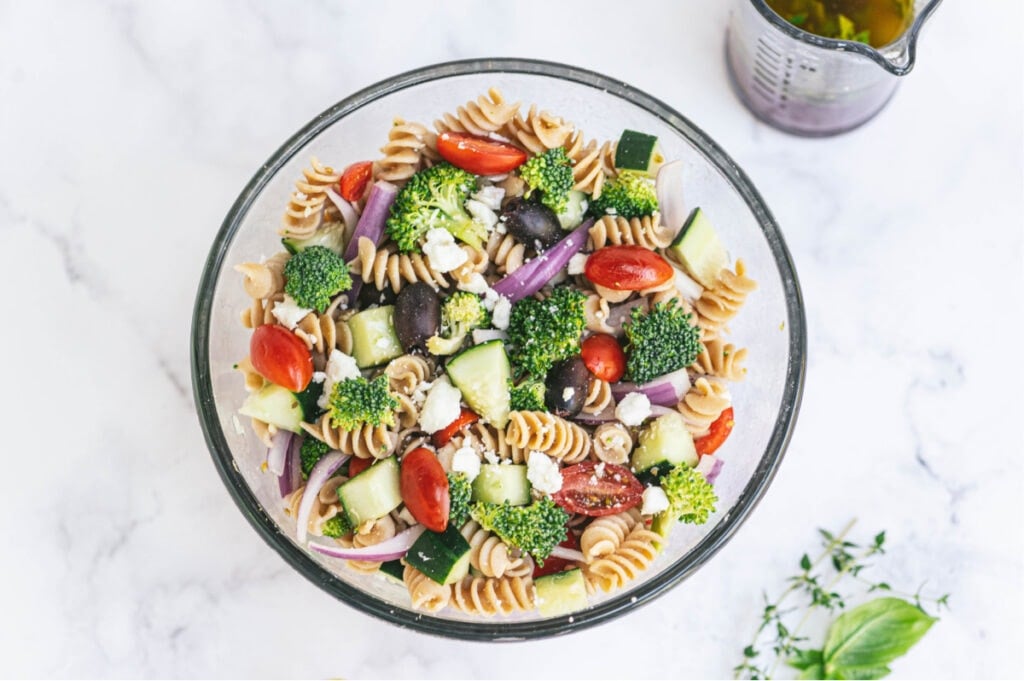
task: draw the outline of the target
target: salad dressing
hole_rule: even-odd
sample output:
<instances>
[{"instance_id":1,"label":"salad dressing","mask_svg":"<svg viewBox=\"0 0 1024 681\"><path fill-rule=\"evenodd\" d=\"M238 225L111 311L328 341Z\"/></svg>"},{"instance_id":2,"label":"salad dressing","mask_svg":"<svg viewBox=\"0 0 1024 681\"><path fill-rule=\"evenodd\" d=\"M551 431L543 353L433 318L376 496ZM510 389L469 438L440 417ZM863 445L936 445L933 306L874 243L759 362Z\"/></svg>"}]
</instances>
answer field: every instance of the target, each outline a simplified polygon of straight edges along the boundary
<instances>
[{"instance_id":1,"label":"salad dressing","mask_svg":"<svg viewBox=\"0 0 1024 681\"><path fill-rule=\"evenodd\" d=\"M803 30L823 37L861 42L877 48L893 43L910 25L914 14L912 0L766 0L768 6L784 19Z\"/></svg>"}]
</instances>

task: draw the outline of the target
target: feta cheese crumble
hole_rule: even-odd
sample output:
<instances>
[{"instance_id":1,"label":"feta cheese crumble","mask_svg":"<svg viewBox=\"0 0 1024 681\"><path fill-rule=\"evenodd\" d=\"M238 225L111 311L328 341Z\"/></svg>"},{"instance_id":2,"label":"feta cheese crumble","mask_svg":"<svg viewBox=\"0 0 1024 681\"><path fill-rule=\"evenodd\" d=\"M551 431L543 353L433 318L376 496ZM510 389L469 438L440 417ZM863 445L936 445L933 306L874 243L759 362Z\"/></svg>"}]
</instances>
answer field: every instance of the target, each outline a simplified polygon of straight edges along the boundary
<instances>
[{"instance_id":1,"label":"feta cheese crumble","mask_svg":"<svg viewBox=\"0 0 1024 681\"><path fill-rule=\"evenodd\" d=\"M510 320L511 304L509 300L503 296L499 296L495 302L492 313L492 327L502 330L507 330Z\"/></svg>"},{"instance_id":2,"label":"feta cheese crumble","mask_svg":"<svg viewBox=\"0 0 1024 681\"><path fill-rule=\"evenodd\" d=\"M422 429L428 433L432 433L442 429L454 421L460 413L461 392L451 384L446 376L435 381L427 396L420 413L420 424Z\"/></svg>"},{"instance_id":3,"label":"feta cheese crumble","mask_svg":"<svg viewBox=\"0 0 1024 681\"><path fill-rule=\"evenodd\" d=\"M572 399L575 394L575 389L571 387L566 387L562 392L562 399L567 402Z\"/></svg>"},{"instance_id":4,"label":"feta cheese crumble","mask_svg":"<svg viewBox=\"0 0 1024 681\"><path fill-rule=\"evenodd\" d=\"M283 301L277 303L272 310L272 314L280 324L290 329L294 329L297 325L304 317L313 311L310 309L300 307L293 298L285 294Z\"/></svg>"},{"instance_id":5,"label":"feta cheese crumble","mask_svg":"<svg viewBox=\"0 0 1024 681\"><path fill-rule=\"evenodd\" d=\"M454 472L460 472L466 475L467 481L472 482L479 475L481 468L481 462L479 456L472 447L467 445L460 448L454 452L451 464L451 470Z\"/></svg>"},{"instance_id":6,"label":"feta cheese crumble","mask_svg":"<svg viewBox=\"0 0 1024 681\"><path fill-rule=\"evenodd\" d=\"M539 451L531 450L528 455L527 466L527 477L534 489L546 494L555 494L561 489L563 480L557 464L551 459Z\"/></svg>"},{"instance_id":7,"label":"feta cheese crumble","mask_svg":"<svg viewBox=\"0 0 1024 681\"><path fill-rule=\"evenodd\" d=\"M652 486L645 489L642 496L642 502L641 515L653 515L669 509L669 501L667 496L661 488L656 486Z\"/></svg>"},{"instance_id":8,"label":"feta cheese crumble","mask_svg":"<svg viewBox=\"0 0 1024 681\"><path fill-rule=\"evenodd\" d=\"M632 392L625 396L616 407L615 412L615 416L624 424L628 426L638 426L642 424L645 419L651 415L651 404L647 396L642 393L636 392Z\"/></svg>"},{"instance_id":9,"label":"feta cheese crumble","mask_svg":"<svg viewBox=\"0 0 1024 681\"><path fill-rule=\"evenodd\" d=\"M458 289L479 295L484 294L489 288L486 280L483 275L477 272L473 272L466 280L458 282Z\"/></svg>"},{"instance_id":10,"label":"feta cheese crumble","mask_svg":"<svg viewBox=\"0 0 1024 681\"><path fill-rule=\"evenodd\" d=\"M429 259L431 267L438 272L445 273L453 270L466 262L468 258L467 253L456 243L453 235L444 228L431 228L427 233L422 249Z\"/></svg>"},{"instance_id":11,"label":"feta cheese crumble","mask_svg":"<svg viewBox=\"0 0 1024 681\"><path fill-rule=\"evenodd\" d=\"M361 376L356 360L351 356L346 354L335 348L331 351L325 369L322 373L323 390L317 402L319 407L326 408L335 384L347 379L357 378Z\"/></svg>"},{"instance_id":12,"label":"feta cheese crumble","mask_svg":"<svg viewBox=\"0 0 1024 681\"><path fill-rule=\"evenodd\" d=\"M494 228L498 221L498 216L489 206L480 201L471 198L465 202L465 207L468 213L472 216L473 222L484 227L489 232Z\"/></svg>"},{"instance_id":13,"label":"feta cheese crumble","mask_svg":"<svg viewBox=\"0 0 1024 681\"><path fill-rule=\"evenodd\" d=\"M472 198L494 211L500 210L502 201L505 195L505 189L495 186L485 186L470 196Z\"/></svg>"},{"instance_id":14,"label":"feta cheese crumble","mask_svg":"<svg viewBox=\"0 0 1024 681\"><path fill-rule=\"evenodd\" d=\"M580 275L584 273L585 269L585 265L588 258L588 255L584 253L577 253L570 258L567 267L567 271L569 275Z\"/></svg>"}]
</instances>

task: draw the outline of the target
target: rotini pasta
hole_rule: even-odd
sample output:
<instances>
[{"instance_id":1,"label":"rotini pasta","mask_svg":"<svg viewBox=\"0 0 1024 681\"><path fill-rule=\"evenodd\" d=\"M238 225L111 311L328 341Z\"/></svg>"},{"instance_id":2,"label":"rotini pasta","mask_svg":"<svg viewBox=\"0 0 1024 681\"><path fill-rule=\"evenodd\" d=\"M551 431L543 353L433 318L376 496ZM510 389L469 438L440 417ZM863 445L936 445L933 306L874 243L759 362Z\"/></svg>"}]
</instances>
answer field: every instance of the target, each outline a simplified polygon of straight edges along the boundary
<instances>
[{"instance_id":1,"label":"rotini pasta","mask_svg":"<svg viewBox=\"0 0 1024 681\"><path fill-rule=\"evenodd\" d=\"M470 565L486 577L525 576L523 569L527 562L524 558L512 555L512 549L499 538L481 527L476 521L470 520L462 527L461 532L470 545ZM532 563L528 568L532 572Z\"/></svg>"},{"instance_id":2,"label":"rotini pasta","mask_svg":"<svg viewBox=\"0 0 1024 681\"><path fill-rule=\"evenodd\" d=\"M594 198L599 198L606 179L616 175L614 164L615 142L606 142L600 145L595 141L585 142L583 133L577 130L567 145L566 153L572 161L573 169L574 189L590 194Z\"/></svg>"},{"instance_id":3,"label":"rotini pasta","mask_svg":"<svg viewBox=\"0 0 1024 681\"><path fill-rule=\"evenodd\" d=\"M464 132L483 136L500 131L512 122L520 107L519 103L508 103L497 88L490 88L488 93L457 108L454 114L447 113L434 124L438 133L447 131Z\"/></svg>"},{"instance_id":4,"label":"rotini pasta","mask_svg":"<svg viewBox=\"0 0 1024 681\"><path fill-rule=\"evenodd\" d=\"M637 524L614 551L581 566L588 593L594 593L599 589L606 592L621 588L628 582L636 578L642 570L647 569L657 556L663 539L658 534L646 529L642 524Z\"/></svg>"},{"instance_id":5,"label":"rotini pasta","mask_svg":"<svg viewBox=\"0 0 1024 681\"><path fill-rule=\"evenodd\" d=\"M584 530L580 537L580 550L586 562L591 563L597 558L616 552L627 536L640 521L640 512L634 508L623 512L594 519Z\"/></svg>"},{"instance_id":6,"label":"rotini pasta","mask_svg":"<svg viewBox=\"0 0 1024 681\"><path fill-rule=\"evenodd\" d=\"M617 330L609 324L609 319L610 309L609 302L603 297L596 293L591 293L587 297L584 303L585 323L586 327L589 331L601 333L614 334Z\"/></svg>"},{"instance_id":7,"label":"rotini pasta","mask_svg":"<svg viewBox=\"0 0 1024 681\"><path fill-rule=\"evenodd\" d=\"M388 141L380 150L384 157L377 162L377 178L397 184L402 184L425 164L424 150L428 147L428 131L425 126L396 117L388 133Z\"/></svg>"},{"instance_id":8,"label":"rotini pasta","mask_svg":"<svg viewBox=\"0 0 1024 681\"><path fill-rule=\"evenodd\" d=\"M622 424L616 421L600 424L593 433L593 457L597 460L620 465L626 464L633 449L633 439L628 429Z\"/></svg>"},{"instance_id":9,"label":"rotini pasta","mask_svg":"<svg viewBox=\"0 0 1024 681\"><path fill-rule=\"evenodd\" d=\"M506 136L518 143L529 152L535 154L566 145L573 132L573 126L562 119L545 111L538 112L536 105L531 106L526 116L517 115L511 118L503 131Z\"/></svg>"},{"instance_id":10,"label":"rotini pasta","mask_svg":"<svg viewBox=\"0 0 1024 681\"><path fill-rule=\"evenodd\" d=\"M595 377L590 380L590 387L583 406L583 412L590 414L599 414L610 407L614 407L614 400L610 386L607 382Z\"/></svg>"},{"instance_id":11,"label":"rotini pasta","mask_svg":"<svg viewBox=\"0 0 1024 681\"><path fill-rule=\"evenodd\" d=\"M417 253L407 254L397 253L391 245L378 249L371 240L365 237L359 237L357 257L351 264L358 275L367 283L371 284L381 291L388 287L397 294L405 284L423 281L435 287L447 287L448 282L445 276L431 267L427 256Z\"/></svg>"},{"instance_id":12,"label":"rotini pasta","mask_svg":"<svg viewBox=\"0 0 1024 681\"><path fill-rule=\"evenodd\" d=\"M444 609L450 603L452 592L452 586L439 584L411 566L405 565L403 573L403 580L409 593L413 609L434 612Z\"/></svg>"},{"instance_id":13,"label":"rotini pasta","mask_svg":"<svg viewBox=\"0 0 1024 681\"><path fill-rule=\"evenodd\" d=\"M286 252L280 252L260 263L249 262L236 265L234 269L244 276L243 286L247 294L254 299L265 299L279 293L283 292L285 281L283 272L285 264L291 256Z\"/></svg>"},{"instance_id":14,"label":"rotini pasta","mask_svg":"<svg viewBox=\"0 0 1024 681\"><path fill-rule=\"evenodd\" d=\"M516 271L524 263L526 250L525 246L517 241L512 235L507 233L503 234L497 231L492 232L485 247L489 261L494 264L499 273L510 274Z\"/></svg>"},{"instance_id":15,"label":"rotini pasta","mask_svg":"<svg viewBox=\"0 0 1024 681\"><path fill-rule=\"evenodd\" d=\"M549 413L532 411L513 411L509 416L509 422L506 428L506 437L512 448L514 461L525 461L529 451L537 451L567 464L576 463L584 459L589 455L591 447L590 435L579 425Z\"/></svg>"},{"instance_id":16,"label":"rotini pasta","mask_svg":"<svg viewBox=\"0 0 1024 681\"><path fill-rule=\"evenodd\" d=\"M678 403L678 410L683 416L689 431L696 437L707 434L709 427L731 403L730 396L724 386L715 382L711 382L705 378L698 378L694 384Z\"/></svg>"},{"instance_id":17,"label":"rotini pasta","mask_svg":"<svg viewBox=\"0 0 1024 681\"><path fill-rule=\"evenodd\" d=\"M385 458L394 453L398 442L397 434L383 425L377 426L367 424L350 431L332 426L330 415L325 413L315 423L302 423L301 426L305 432L328 445L333 449L362 458Z\"/></svg>"},{"instance_id":18,"label":"rotini pasta","mask_svg":"<svg viewBox=\"0 0 1024 681\"><path fill-rule=\"evenodd\" d=\"M665 248L670 244L674 235L671 229L661 223L659 213L653 215L627 219L620 216L606 215L597 220L589 230L590 246L594 251L608 245L638 245L650 249Z\"/></svg>"},{"instance_id":19,"label":"rotini pasta","mask_svg":"<svg viewBox=\"0 0 1024 681\"><path fill-rule=\"evenodd\" d=\"M375 545L393 537L402 528L396 520L389 515L385 515L358 528L351 538L352 546L357 549ZM347 565L356 572L365 573L375 573L381 566L380 561L348 560Z\"/></svg>"},{"instance_id":20,"label":"rotini pasta","mask_svg":"<svg viewBox=\"0 0 1024 681\"><path fill-rule=\"evenodd\" d=\"M705 339L717 338L725 325L735 317L746 298L757 287L756 283L746 275L746 268L743 260L737 260L734 271L724 269L715 285L711 288L705 290L694 305L698 318L698 324L705 332Z\"/></svg>"},{"instance_id":21,"label":"rotini pasta","mask_svg":"<svg viewBox=\"0 0 1024 681\"><path fill-rule=\"evenodd\" d=\"M279 232L281 236L302 239L313 235L323 222L327 222L337 219L337 212L327 198L326 190L337 184L342 174L329 166L322 165L317 158L312 158L310 168L303 169L303 178L296 182L296 188L290 196L288 206L283 219L283 227Z\"/></svg>"},{"instance_id":22,"label":"rotini pasta","mask_svg":"<svg viewBox=\"0 0 1024 681\"><path fill-rule=\"evenodd\" d=\"M412 397L417 390L432 374L432 368L429 362L421 355L406 354L390 361L385 368L384 374L388 377L390 390L394 393Z\"/></svg>"},{"instance_id":23,"label":"rotini pasta","mask_svg":"<svg viewBox=\"0 0 1024 681\"><path fill-rule=\"evenodd\" d=\"M493 616L497 614L508 614L512 612L533 609L535 600L535 593L532 580L528 577L507 577L495 578L467 576L452 586L452 596L451 605L457 609L470 614L477 614L485 616Z\"/></svg>"},{"instance_id":24,"label":"rotini pasta","mask_svg":"<svg viewBox=\"0 0 1024 681\"><path fill-rule=\"evenodd\" d=\"M747 355L747 348L737 348L731 343L727 343L720 339L713 339L703 343L703 348L701 353L690 369L695 373L736 381L742 380L746 374L746 368L741 366Z\"/></svg>"}]
</instances>

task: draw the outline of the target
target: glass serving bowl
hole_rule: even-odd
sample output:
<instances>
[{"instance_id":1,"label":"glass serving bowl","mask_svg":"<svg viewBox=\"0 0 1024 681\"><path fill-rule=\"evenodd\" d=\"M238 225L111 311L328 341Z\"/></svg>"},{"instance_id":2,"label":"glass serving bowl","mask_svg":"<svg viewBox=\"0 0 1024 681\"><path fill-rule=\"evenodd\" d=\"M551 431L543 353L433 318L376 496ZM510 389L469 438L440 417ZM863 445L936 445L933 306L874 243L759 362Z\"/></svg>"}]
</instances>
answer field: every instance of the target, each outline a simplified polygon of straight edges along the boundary
<instances>
[{"instance_id":1,"label":"glass serving bowl","mask_svg":"<svg viewBox=\"0 0 1024 681\"><path fill-rule=\"evenodd\" d=\"M595 625L639 607L681 582L710 559L734 533L765 492L780 463L796 419L804 378L806 337L803 304L794 267L776 222L746 175L706 134L664 103L615 79L561 64L510 58L445 63L401 74L349 96L321 114L284 143L256 173L231 208L211 248L197 293L192 332L192 380L197 409L213 461L234 501L258 533L295 569L329 594L358 609L392 623L436 635L475 640L517 640L555 635ZM233 265L281 250L276 231L295 180L313 155L336 167L378 155L394 116L427 124L495 85L512 101L534 103L583 127L589 138L616 139L624 127L658 135L666 160L685 159L685 203L703 206L732 255L742 257L759 285L731 326L731 341L749 348L747 379L731 388L738 425L719 453L725 464L716 484L720 508L704 526L677 525L657 560L625 589L591 597L588 609L564 616L545 618L535 611L487 619L447 609L436 615L413 611L405 588L379 575L362 575L346 569L341 561L307 551L295 543L295 521L284 514L276 478L259 470L267 450L235 413L246 396L242 378L231 366L247 355L250 332L239 323L239 312L250 304Z\"/></svg>"}]
</instances>

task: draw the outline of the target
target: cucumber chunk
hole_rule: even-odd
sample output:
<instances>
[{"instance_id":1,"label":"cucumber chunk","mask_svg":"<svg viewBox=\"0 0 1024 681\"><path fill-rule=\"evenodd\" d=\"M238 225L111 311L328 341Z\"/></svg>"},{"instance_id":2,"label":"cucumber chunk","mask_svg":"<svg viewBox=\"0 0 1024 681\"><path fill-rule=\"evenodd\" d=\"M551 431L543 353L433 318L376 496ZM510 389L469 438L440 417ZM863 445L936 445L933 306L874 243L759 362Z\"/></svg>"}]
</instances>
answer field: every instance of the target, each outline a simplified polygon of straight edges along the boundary
<instances>
[{"instance_id":1,"label":"cucumber chunk","mask_svg":"<svg viewBox=\"0 0 1024 681\"><path fill-rule=\"evenodd\" d=\"M664 157L661 153L655 136L631 130L624 130L617 144L614 163L617 169L638 171L652 177L656 175L659 168L664 162Z\"/></svg>"},{"instance_id":2,"label":"cucumber chunk","mask_svg":"<svg viewBox=\"0 0 1024 681\"><path fill-rule=\"evenodd\" d=\"M547 617L552 617L567 614L581 610L588 606L585 581L579 568L537 577L534 581L537 605L541 614Z\"/></svg>"},{"instance_id":3,"label":"cucumber chunk","mask_svg":"<svg viewBox=\"0 0 1024 681\"><path fill-rule=\"evenodd\" d=\"M399 558L394 560L383 562L380 567L380 572L390 579L399 583L404 583L404 566Z\"/></svg>"},{"instance_id":4,"label":"cucumber chunk","mask_svg":"<svg viewBox=\"0 0 1024 681\"><path fill-rule=\"evenodd\" d=\"M398 507L402 502L400 487L399 465L394 457L390 457L371 466L338 487L338 496L344 510L352 526L357 528L364 522L382 517Z\"/></svg>"},{"instance_id":5,"label":"cucumber chunk","mask_svg":"<svg viewBox=\"0 0 1024 681\"><path fill-rule=\"evenodd\" d=\"M261 389L249 395L239 410L240 414L258 419L281 429L297 433L303 432L300 425L305 419L305 412L303 408L303 404L295 394L283 387L273 384L268 384Z\"/></svg>"},{"instance_id":6,"label":"cucumber chunk","mask_svg":"<svg viewBox=\"0 0 1024 681\"><path fill-rule=\"evenodd\" d=\"M563 230L567 231L571 231L581 224L585 216L588 206L588 197L584 192L577 190L571 190L569 193L568 201L564 210L557 214L559 222Z\"/></svg>"},{"instance_id":7,"label":"cucumber chunk","mask_svg":"<svg viewBox=\"0 0 1024 681\"><path fill-rule=\"evenodd\" d=\"M726 267L728 262L727 254L709 220L700 207L696 207L690 214L673 242L668 249L669 255L679 262L690 276L705 288L710 288L715 284L722 269Z\"/></svg>"},{"instance_id":8,"label":"cucumber chunk","mask_svg":"<svg viewBox=\"0 0 1024 681\"><path fill-rule=\"evenodd\" d=\"M682 464L692 467L698 463L699 457L695 448L692 436L687 429L685 421L681 414L673 412L659 417L650 423L639 435L639 444L632 454L631 465L635 473L649 473L656 476L665 473L673 467Z\"/></svg>"},{"instance_id":9,"label":"cucumber chunk","mask_svg":"<svg viewBox=\"0 0 1024 681\"><path fill-rule=\"evenodd\" d=\"M341 221L324 224L312 235L304 239L289 237L281 239L282 244L287 251L293 255L310 247L317 245L325 247L342 256L345 244L345 237L346 225Z\"/></svg>"},{"instance_id":10,"label":"cucumber chunk","mask_svg":"<svg viewBox=\"0 0 1024 681\"><path fill-rule=\"evenodd\" d=\"M450 524L441 534L428 530L423 532L406 554L405 561L432 580L440 584L451 584L467 576L470 564L470 545L457 528Z\"/></svg>"},{"instance_id":11,"label":"cucumber chunk","mask_svg":"<svg viewBox=\"0 0 1024 681\"><path fill-rule=\"evenodd\" d=\"M495 504L501 504L506 501L515 506L528 505L531 499L531 485L527 479L527 465L505 464L483 464L479 474L472 483L472 500Z\"/></svg>"},{"instance_id":12,"label":"cucumber chunk","mask_svg":"<svg viewBox=\"0 0 1024 681\"><path fill-rule=\"evenodd\" d=\"M507 423L510 410L509 382L511 377L511 371L508 358L502 340L495 340L473 346L450 359L446 366L447 373L451 381L460 391L467 404L487 422L498 428L504 428Z\"/></svg>"},{"instance_id":13,"label":"cucumber chunk","mask_svg":"<svg viewBox=\"0 0 1024 681\"><path fill-rule=\"evenodd\" d=\"M365 310L356 314L347 321L352 335L353 349L352 354L360 368L377 366L403 354L403 350L396 333L393 318L394 306L381 306L381 307Z\"/></svg>"}]
</instances>

